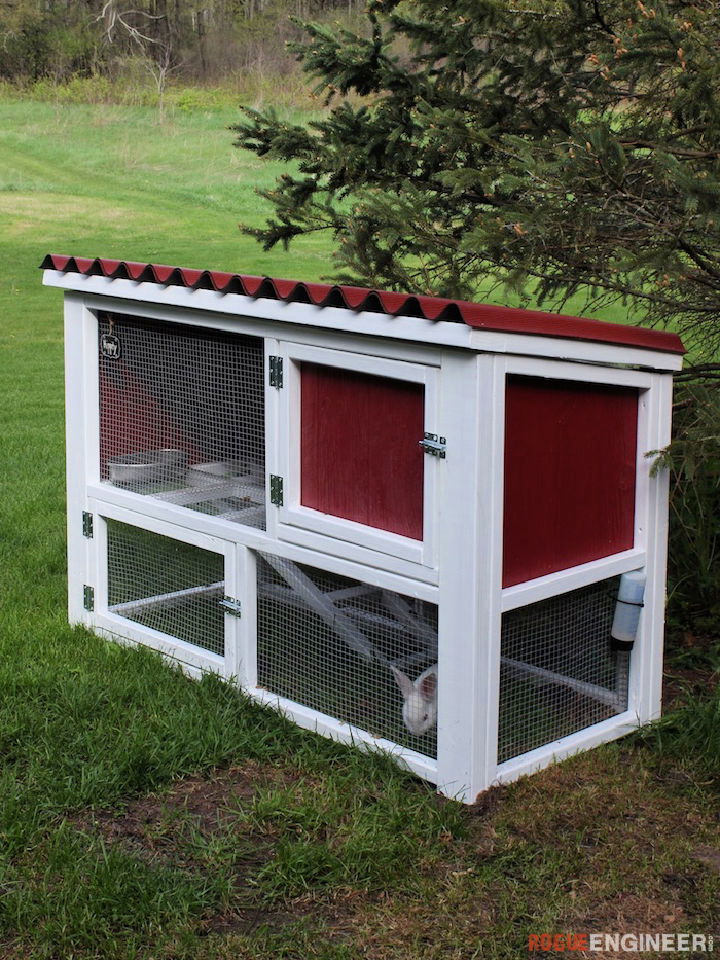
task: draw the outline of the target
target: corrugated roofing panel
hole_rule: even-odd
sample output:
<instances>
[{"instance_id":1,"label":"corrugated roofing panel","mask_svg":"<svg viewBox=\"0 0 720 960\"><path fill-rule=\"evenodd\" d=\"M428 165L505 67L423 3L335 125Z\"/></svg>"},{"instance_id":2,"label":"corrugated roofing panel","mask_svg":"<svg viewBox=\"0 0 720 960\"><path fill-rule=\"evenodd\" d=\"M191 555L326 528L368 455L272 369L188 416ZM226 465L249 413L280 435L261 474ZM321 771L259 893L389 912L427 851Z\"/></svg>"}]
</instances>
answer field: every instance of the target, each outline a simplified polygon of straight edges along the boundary
<instances>
[{"instance_id":1,"label":"corrugated roofing panel","mask_svg":"<svg viewBox=\"0 0 720 960\"><path fill-rule=\"evenodd\" d=\"M99 258L93 259L47 254L40 269L186 287L192 289L211 289L221 293L239 294L253 298L308 303L321 307L331 306L357 311L381 312L393 316L413 316L435 321L462 322L474 328L512 333L564 338L640 347L677 354L685 352L680 338L676 334L593 319L523 309L340 285L333 285L176 267Z\"/></svg>"}]
</instances>

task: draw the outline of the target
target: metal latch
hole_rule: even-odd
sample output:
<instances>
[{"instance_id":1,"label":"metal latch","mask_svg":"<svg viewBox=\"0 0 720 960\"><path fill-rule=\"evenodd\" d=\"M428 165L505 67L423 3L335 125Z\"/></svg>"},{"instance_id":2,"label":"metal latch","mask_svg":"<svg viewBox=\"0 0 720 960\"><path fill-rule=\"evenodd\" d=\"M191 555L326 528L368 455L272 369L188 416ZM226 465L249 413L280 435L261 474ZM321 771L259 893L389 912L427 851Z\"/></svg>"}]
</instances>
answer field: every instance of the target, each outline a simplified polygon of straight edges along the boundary
<instances>
[{"instance_id":1,"label":"metal latch","mask_svg":"<svg viewBox=\"0 0 720 960\"><path fill-rule=\"evenodd\" d=\"M93 514L83 510L82 517L82 532L84 537L89 538L93 538Z\"/></svg>"},{"instance_id":2,"label":"metal latch","mask_svg":"<svg viewBox=\"0 0 720 960\"><path fill-rule=\"evenodd\" d=\"M239 618L241 615L241 602L238 600L228 596L224 596L222 600L218 601L219 605L228 613Z\"/></svg>"},{"instance_id":3,"label":"metal latch","mask_svg":"<svg viewBox=\"0 0 720 960\"><path fill-rule=\"evenodd\" d=\"M419 445L423 448L424 452L442 459L446 458L446 438L433 433L425 432L423 441L419 441Z\"/></svg>"},{"instance_id":4,"label":"metal latch","mask_svg":"<svg viewBox=\"0 0 720 960\"><path fill-rule=\"evenodd\" d=\"M272 504L282 506L284 501L283 496L283 478L275 475L270 475L270 499Z\"/></svg>"},{"instance_id":5,"label":"metal latch","mask_svg":"<svg viewBox=\"0 0 720 960\"><path fill-rule=\"evenodd\" d=\"M93 586L83 585L83 605L85 610L90 612L94 611L94 590Z\"/></svg>"},{"instance_id":6,"label":"metal latch","mask_svg":"<svg viewBox=\"0 0 720 960\"><path fill-rule=\"evenodd\" d=\"M271 355L269 357L269 385L278 388L283 388L283 359L281 356Z\"/></svg>"}]
</instances>

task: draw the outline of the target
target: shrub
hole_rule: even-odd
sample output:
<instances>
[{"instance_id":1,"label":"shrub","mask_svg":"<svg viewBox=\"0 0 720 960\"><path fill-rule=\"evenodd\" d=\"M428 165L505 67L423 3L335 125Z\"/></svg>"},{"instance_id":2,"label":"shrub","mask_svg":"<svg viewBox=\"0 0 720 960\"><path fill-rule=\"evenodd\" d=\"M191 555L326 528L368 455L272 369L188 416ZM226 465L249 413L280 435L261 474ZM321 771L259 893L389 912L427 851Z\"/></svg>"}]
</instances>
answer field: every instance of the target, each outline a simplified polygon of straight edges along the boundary
<instances>
[{"instance_id":1,"label":"shrub","mask_svg":"<svg viewBox=\"0 0 720 960\"><path fill-rule=\"evenodd\" d=\"M658 464L670 468L670 533L668 582L669 604L668 614L671 629L693 630L720 639L720 384L712 382L678 383L674 411L674 435L672 443L659 457Z\"/></svg>"}]
</instances>

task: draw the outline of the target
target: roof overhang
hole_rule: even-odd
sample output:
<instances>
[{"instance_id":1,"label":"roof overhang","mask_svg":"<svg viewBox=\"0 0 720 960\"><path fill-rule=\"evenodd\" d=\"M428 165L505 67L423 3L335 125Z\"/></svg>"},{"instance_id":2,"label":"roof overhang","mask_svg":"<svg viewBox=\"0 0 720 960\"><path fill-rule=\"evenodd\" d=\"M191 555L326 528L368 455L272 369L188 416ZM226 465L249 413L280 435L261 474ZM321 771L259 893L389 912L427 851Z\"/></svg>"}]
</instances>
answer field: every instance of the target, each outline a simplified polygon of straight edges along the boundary
<instances>
[{"instance_id":1,"label":"roof overhang","mask_svg":"<svg viewBox=\"0 0 720 960\"><path fill-rule=\"evenodd\" d=\"M680 370L684 351L681 339L674 334L586 318L358 288L312 284L241 275L98 259L94 260L48 255L42 265L46 285L106 298L312 326L358 334L483 351L542 356L662 370Z\"/></svg>"}]
</instances>

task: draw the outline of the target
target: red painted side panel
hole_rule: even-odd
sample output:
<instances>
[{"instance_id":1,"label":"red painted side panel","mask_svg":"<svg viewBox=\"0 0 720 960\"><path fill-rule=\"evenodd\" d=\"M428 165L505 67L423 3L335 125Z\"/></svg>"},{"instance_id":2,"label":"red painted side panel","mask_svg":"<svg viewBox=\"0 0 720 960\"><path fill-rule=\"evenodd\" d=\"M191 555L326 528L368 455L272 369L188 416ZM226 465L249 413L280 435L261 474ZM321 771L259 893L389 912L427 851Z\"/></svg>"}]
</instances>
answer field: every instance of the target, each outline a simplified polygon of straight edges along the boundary
<instances>
[{"instance_id":1,"label":"red painted side panel","mask_svg":"<svg viewBox=\"0 0 720 960\"><path fill-rule=\"evenodd\" d=\"M423 437L424 421L424 387L418 384L342 370L304 362L301 371L301 504L319 511L419 540L423 539L423 488L424 454L418 444Z\"/></svg>"},{"instance_id":2,"label":"red painted side panel","mask_svg":"<svg viewBox=\"0 0 720 960\"><path fill-rule=\"evenodd\" d=\"M638 393L636 389L514 376L507 381L503 583L504 587L619 552L633 547L634 528Z\"/></svg>"}]
</instances>

